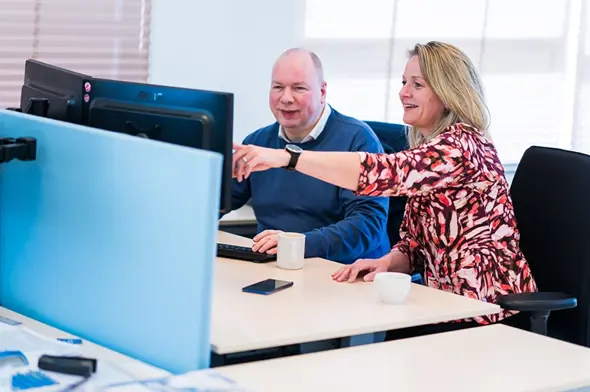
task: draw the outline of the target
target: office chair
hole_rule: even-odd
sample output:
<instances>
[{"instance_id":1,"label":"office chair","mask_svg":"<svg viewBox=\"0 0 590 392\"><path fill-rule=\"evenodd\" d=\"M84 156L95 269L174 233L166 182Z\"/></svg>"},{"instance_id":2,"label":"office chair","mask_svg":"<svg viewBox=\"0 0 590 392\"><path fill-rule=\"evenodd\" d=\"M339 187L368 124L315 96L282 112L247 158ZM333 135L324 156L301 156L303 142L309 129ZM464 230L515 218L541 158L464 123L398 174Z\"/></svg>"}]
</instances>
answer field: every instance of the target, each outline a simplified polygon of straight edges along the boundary
<instances>
[{"instance_id":1,"label":"office chair","mask_svg":"<svg viewBox=\"0 0 590 392\"><path fill-rule=\"evenodd\" d=\"M404 126L399 124L371 121L365 121L373 130L383 146L385 153L389 154L405 150L409 148ZM404 213L407 197L390 197L387 230L388 236L392 245L396 244L400 241L399 230Z\"/></svg>"},{"instance_id":2,"label":"office chair","mask_svg":"<svg viewBox=\"0 0 590 392\"><path fill-rule=\"evenodd\" d=\"M372 121L365 121L373 130L383 146L385 153L389 154L405 150L409 148L409 146L406 135L405 126L400 124ZM389 209L387 225L387 231L388 237L392 246L400 241L400 237L399 232L405 209L407 197L389 197ZM412 276L412 282L423 284L422 271L419 271Z\"/></svg>"},{"instance_id":3,"label":"office chair","mask_svg":"<svg viewBox=\"0 0 590 392\"><path fill-rule=\"evenodd\" d=\"M511 193L518 227L521 237L520 246L528 262L539 289L538 293L511 294L500 297L497 303L505 309L523 311L530 316L530 331L590 347L590 155L558 149L533 146L526 150L517 168L511 187ZM549 320L550 312L564 310L553 314Z\"/></svg>"}]
</instances>

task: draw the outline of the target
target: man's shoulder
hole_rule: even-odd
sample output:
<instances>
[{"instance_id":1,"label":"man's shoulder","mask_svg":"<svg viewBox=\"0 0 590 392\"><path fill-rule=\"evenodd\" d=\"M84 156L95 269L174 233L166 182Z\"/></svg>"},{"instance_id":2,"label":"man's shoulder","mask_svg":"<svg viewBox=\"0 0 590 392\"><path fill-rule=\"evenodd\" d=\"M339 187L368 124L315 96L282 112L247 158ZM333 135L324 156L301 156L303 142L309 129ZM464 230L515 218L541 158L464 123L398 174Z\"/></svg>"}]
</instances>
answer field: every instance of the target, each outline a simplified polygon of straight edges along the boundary
<instances>
[{"instance_id":1,"label":"man's shoulder","mask_svg":"<svg viewBox=\"0 0 590 392\"><path fill-rule=\"evenodd\" d=\"M334 119L334 125L340 127L345 128L349 132L366 133L367 131L372 134L372 130L367 123L354 117L344 114L332 108L332 115Z\"/></svg>"},{"instance_id":2,"label":"man's shoulder","mask_svg":"<svg viewBox=\"0 0 590 392\"><path fill-rule=\"evenodd\" d=\"M332 126L339 138L349 138L354 141L354 144L361 145L373 145L381 147L381 144L377 136L371 127L365 122L356 118L344 114L337 111L332 108L333 123Z\"/></svg>"},{"instance_id":3,"label":"man's shoulder","mask_svg":"<svg viewBox=\"0 0 590 392\"><path fill-rule=\"evenodd\" d=\"M243 142L245 144L253 144L257 145L264 146L271 144L274 139L279 137L279 126L277 122L274 123L261 128L260 128L246 136Z\"/></svg>"}]
</instances>

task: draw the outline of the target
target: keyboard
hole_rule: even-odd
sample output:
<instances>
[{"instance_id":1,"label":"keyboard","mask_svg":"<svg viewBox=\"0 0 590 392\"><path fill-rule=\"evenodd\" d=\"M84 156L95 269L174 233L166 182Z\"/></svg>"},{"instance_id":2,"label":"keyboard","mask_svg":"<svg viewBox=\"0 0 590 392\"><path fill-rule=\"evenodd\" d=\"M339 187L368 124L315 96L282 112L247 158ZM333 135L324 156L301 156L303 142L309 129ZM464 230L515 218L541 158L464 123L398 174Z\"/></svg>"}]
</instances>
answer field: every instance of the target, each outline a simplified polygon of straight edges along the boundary
<instances>
[{"instance_id":1,"label":"keyboard","mask_svg":"<svg viewBox=\"0 0 590 392\"><path fill-rule=\"evenodd\" d=\"M264 253L256 252L252 251L250 247L239 246L217 243L217 256L227 258L244 260L259 263L264 263L269 262L276 261L276 255L272 255Z\"/></svg>"}]
</instances>

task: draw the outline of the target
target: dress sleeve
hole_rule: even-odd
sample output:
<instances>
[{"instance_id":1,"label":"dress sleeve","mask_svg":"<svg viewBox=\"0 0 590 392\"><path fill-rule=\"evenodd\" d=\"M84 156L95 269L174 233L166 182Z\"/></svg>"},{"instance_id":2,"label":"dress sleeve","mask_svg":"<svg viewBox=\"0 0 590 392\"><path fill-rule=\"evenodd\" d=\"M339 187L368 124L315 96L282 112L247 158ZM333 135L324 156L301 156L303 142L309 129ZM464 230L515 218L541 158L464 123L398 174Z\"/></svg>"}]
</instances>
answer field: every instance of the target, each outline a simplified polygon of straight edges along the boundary
<instances>
[{"instance_id":1,"label":"dress sleeve","mask_svg":"<svg viewBox=\"0 0 590 392\"><path fill-rule=\"evenodd\" d=\"M475 176L475 167L470 164L470 149L460 140L462 131L447 131L429 142L415 148L392 154L382 154L359 152L361 164L359 182L356 193L360 195L375 196L411 196L429 193L438 188L447 188L461 185Z\"/></svg>"},{"instance_id":2,"label":"dress sleeve","mask_svg":"<svg viewBox=\"0 0 590 392\"><path fill-rule=\"evenodd\" d=\"M392 247L391 251L398 251L403 254L408 258L410 266L410 273L412 273L416 270L416 266L418 259L417 257L419 244L410 234L407 227L406 217L405 215L400 227L400 241Z\"/></svg>"}]
</instances>

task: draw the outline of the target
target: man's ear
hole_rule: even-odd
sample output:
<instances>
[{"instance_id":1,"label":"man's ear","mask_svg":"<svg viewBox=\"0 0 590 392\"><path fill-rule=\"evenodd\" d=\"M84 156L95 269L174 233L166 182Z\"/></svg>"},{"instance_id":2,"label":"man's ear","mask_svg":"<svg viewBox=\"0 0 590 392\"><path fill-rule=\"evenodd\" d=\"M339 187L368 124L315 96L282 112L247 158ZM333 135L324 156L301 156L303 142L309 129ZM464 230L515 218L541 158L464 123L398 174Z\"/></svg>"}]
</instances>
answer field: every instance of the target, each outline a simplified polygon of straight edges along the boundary
<instances>
[{"instance_id":1,"label":"man's ear","mask_svg":"<svg viewBox=\"0 0 590 392\"><path fill-rule=\"evenodd\" d=\"M321 100L322 104L326 102L327 92L327 82L325 81L323 81L321 85Z\"/></svg>"}]
</instances>

